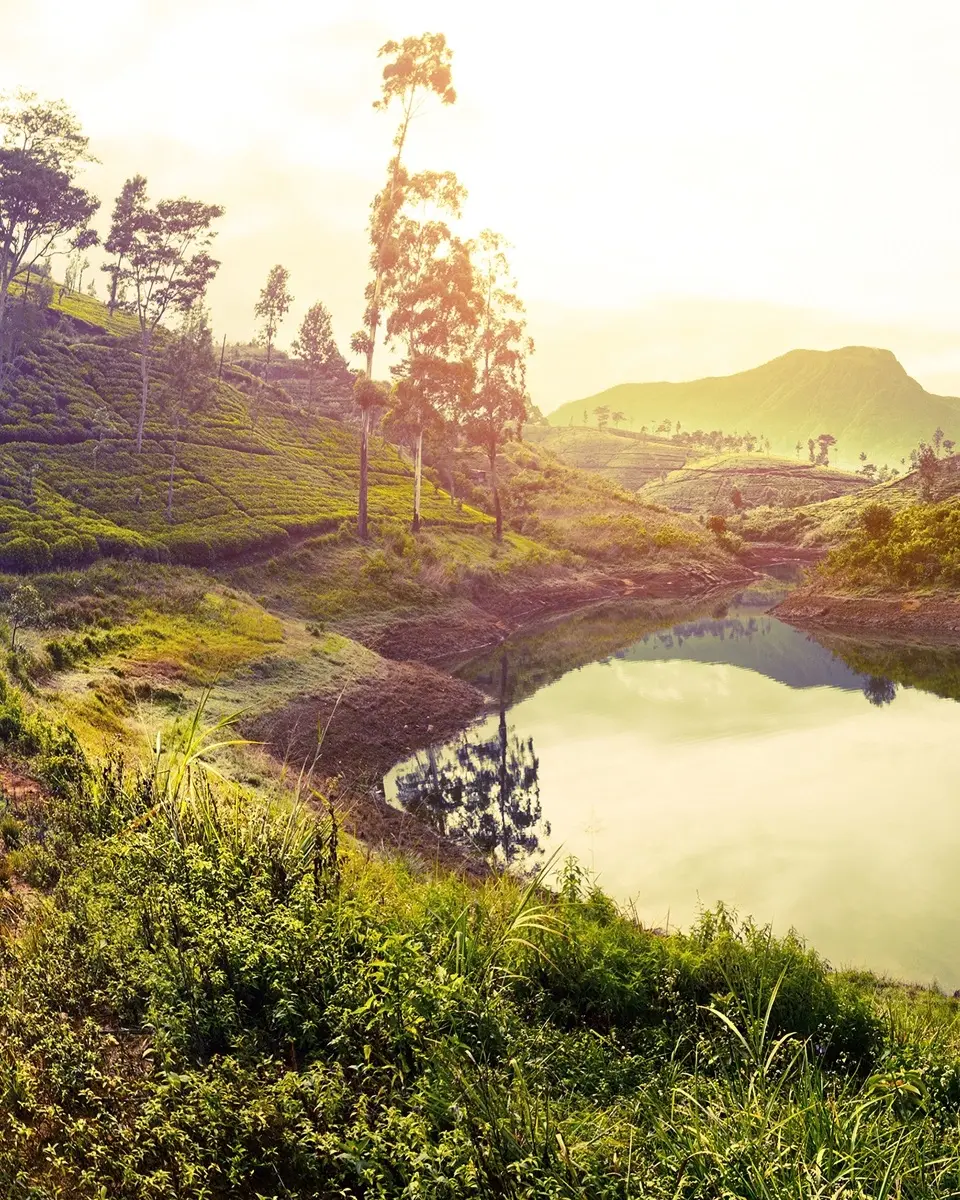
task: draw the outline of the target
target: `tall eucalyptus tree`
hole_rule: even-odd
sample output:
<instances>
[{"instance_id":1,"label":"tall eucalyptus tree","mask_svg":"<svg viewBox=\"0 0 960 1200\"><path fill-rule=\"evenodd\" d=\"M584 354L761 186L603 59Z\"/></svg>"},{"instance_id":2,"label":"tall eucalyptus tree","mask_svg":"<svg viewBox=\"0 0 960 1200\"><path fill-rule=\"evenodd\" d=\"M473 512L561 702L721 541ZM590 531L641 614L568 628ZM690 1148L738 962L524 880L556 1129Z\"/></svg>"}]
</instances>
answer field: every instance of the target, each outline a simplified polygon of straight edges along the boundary
<instances>
[{"instance_id":1,"label":"tall eucalyptus tree","mask_svg":"<svg viewBox=\"0 0 960 1200\"><path fill-rule=\"evenodd\" d=\"M374 356L382 318L384 281L393 259L396 220L405 202L406 175L403 159L411 123L431 97L446 105L454 103L457 97L452 85L451 53L442 34L427 34L384 43L378 55L387 60L383 69L381 94L373 106L382 112L399 106L400 120L393 142L394 152L388 164L386 185L373 199L369 229L371 278L365 292L366 304L363 329L353 335L350 348L365 359L365 371L357 378L354 395L361 412L361 436L358 511L358 535L365 540L368 535L368 449L371 412L384 403L384 390L375 383L373 375Z\"/></svg>"}]
</instances>

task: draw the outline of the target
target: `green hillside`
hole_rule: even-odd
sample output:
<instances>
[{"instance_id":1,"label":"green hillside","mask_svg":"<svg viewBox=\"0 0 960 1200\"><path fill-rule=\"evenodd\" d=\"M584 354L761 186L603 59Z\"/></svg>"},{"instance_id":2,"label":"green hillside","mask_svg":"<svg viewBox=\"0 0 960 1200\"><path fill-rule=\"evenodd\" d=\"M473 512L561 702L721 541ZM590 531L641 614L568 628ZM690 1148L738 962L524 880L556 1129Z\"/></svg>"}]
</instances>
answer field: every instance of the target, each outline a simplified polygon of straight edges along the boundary
<instances>
[{"instance_id":1,"label":"green hillside","mask_svg":"<svg viewBox=\"0 0 960 1200\"><path fill-rule=\"evenodd\" d=\"M649 481L682 467L692 453L689 448L666 438L585 426L529 425L524 432L524 439L529 444L542 447L566 464L595 473L629 490L636 490Z\"/></svg>"},{"instance_id":2,"label":"green hillside","mask_svg":"<svg viewBox=\"0 0 960 1200\"><path fill-rule=\"evenodd\" d=\"M200 564L259 547L283 545L293 534L330 530L356 512L357 437L350 427L283 404L280 398L267 399L255 427L249 398L231 382L215 386L210 402L186 424L179 435L171 511L167 512L173 433L164 414L167 379L161 359L155 367L143 454L134 453L133 438L139 401L139 357L134 339L100 329L79 331L73 321L42 336L13 361L0 400L0 567L10 569L65 565L119 553ZM372 440L371 511L375 518L407 515L411 473L395 450L379 439ZM428 490L424 517L451 519L450 506ZM482 515L466 508L456 519L463 524L478 524ZM105 311L89 301L87 317L107 320Z\"/></svg>"},{"instance_id":3,"label":"green hillside","mask_svg":"<svg viewBox=\"0 0 960 1200\"><path fill-rule=\"evenodd\" d=\"M64 292L48 311L49 324L11 361L0 394L0 570L29 571L88 564L102 557L127 557L203 566L255 552L279 553L308 536L351 532L356 517L359 449L354 423L325 418L274 383L263 390L258 420L253 417L259 381L240 367L228 367L201 410L190 415L180 430L170 492L174 436L168 412L169 375L161 347L155 356L143 454L136 454L133 439L139 403L139 346L126 318L110 318L105 308L90 298ZM688 518L657 512L611 482L559 462L544 448L515 444L502 454L503 503L509 526L557 550L599 560L635 560L671 546L710 560L719 553ZM409 463L397 448L379 436L371 437L370 514L380 530L405 525L412 509L412 476ZM424 523L453 534L480 534L489 539L489 486L463 478L456 506L437 484L423 488Z\"/></svg>"},{"instance_id":4,"label":"green hillside","mask_svg":"<svg viewBox=\"0 0 960 1200\"><path fill-rule=\"evenodd\" d=\"M730 454L694 461L671 473L664 479L653 480L640 489L639 498L679 511L730 514L740 508L767 505L791 508L857 492L870 486L864 476L777 457L753 454Z\"/></svg>"},{"instance_id":5,"label":"green hillside","mask_svg":"<svg viewBox=\"0 0 960 1200\"><path fill-rule=\"evenodd\" d=\"M623 384L589 397L566 403L547 417L552 425L583 424L585 414L602 405L620 411L637 428L666 420L680 421L685 430L736 430L768 437L774 450L794 457L798 440L806 451L807 440L827 431L838 438L833 460L853 466L862 450L878 467L887 461L893 467L922 439L928 440L939 425L949 438L960 440L960 399L933 395L910 377L890 351L859 346L829 351L794 350L759 367L733 375L679 383L660 382Z\"/></svg>"},{"instance_id":6,"label":"green hillside","mask_svg":"<svg viewBox=\"0 0 960 1200\"><path fill-rule=\"evenodd\" d=\"M873 504L883 504L895 513L925 503L953 505L960 501L960 460L953 456L939 459L934 477L925 484L916 470L898 478L821 501L813 502L787 510L785 506L762 505L742 512L731 527L748 541L773 541L810 547L836 546L860 526L862 512Z\"/></svg>"}]
</instances>

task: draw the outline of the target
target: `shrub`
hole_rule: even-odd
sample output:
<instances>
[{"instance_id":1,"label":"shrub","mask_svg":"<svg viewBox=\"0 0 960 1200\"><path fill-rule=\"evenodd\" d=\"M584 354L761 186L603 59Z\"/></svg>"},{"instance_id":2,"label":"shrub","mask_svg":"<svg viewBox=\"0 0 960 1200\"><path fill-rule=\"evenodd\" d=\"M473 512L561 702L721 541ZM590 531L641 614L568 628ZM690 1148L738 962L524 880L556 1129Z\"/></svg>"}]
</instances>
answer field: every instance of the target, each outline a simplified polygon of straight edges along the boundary
<instances>
[{"instance_id":1,"label":"shrub","mask_svg":"<svg viewBox=\"0 0 960 1200\"><path fill-rule=\"evenodd\" d=\"M54 639L47 642L44 648L49 657L52 667L56 670L63 670L70 666L74 661L72 652L69 644Z\"/></svg>"},{"instance_id":2,"label":"shrub","mask_svg":"<svg viewBox=\"0 0 960 1200\"><path fill-rule=\"evenodd\" d=\"M76 564L86 557L88 552L83 540L75 535L66 535L54 542L50 549L53 564L57 566Z\"/></svg>"},{"instance_id":3,"label":"shrub","mask_svg":"<svg viewBox=\"0 0 960 1200\"><path fill-rule=\"evenodd\" d=\"M214 559L213 549L210 541L206 536L188 530L173 530L163 538L163 544L174 561L197 566L209 565Z\"/></svg>"},{"instance_id":4,"label":"shrub","mask_svg":"<svg viewBox=\"0 0 960 1200\"><path fill-rule=\"evenodd\" d=\"M25 536L18 536L0 547L0 568L21 572L34 572L48 568L53 562L50 548L46 543L36 538Z\"/></svg>"},{"instance_id":5,"label":"shrub","mask_svg":"<svg viewBox=\"0 0 960 1200\"><path fill-rule=\"evenodd\" d=\"M0 816L0 841L9 850L16 849L20 845L22 834L22 826L12 812L3 812Z\"/></svg>"},{"instance_id":6,"label":"shrub","mask_svg":"<svg viewBox=\"0 0 960 1200\"><path fill-rule=\"evenodd\" d=\"M13 872L31 886L40 889L49 889L56 884L60 876L60 865L55 854L41 843L34 842L20 848L12 850L8 856L8 862Z\"/></svg>"},{"instance_id":7,"label":"shrub","mask_svg":"<svg viewBox=\"0 0 960 1200\"><path fill-rule=\"evenodd\" d=\"M954 500L935 504L912 504L891 515L883 505L873 505L863 513L871 528L862 519L859 528L828 556L822 568L825 575L843 579L853 587L884 586L904 587L923 586L955 587L960 584L960 506Z\"/></svg>"},{"instance_id":8,"label":"shrub","mask_svg":"<svg viewBox=\"0 0 960 1200\"><path fill-rule=\"evenodd\" d=\"M874 540L883 540L888 536L893 527L894 519L894 513L888 506L878 503L871 503L864 508L860 515L860 524L870 538Z\"/></svg>"},{"instance_id":9,"label":"shrub","mask_svg":"<svg viewBox=\"0 0 960 1200\"><path fill-rule=\"evenodd\" d=\"M706 522L707 527L718 539L727 532L727 523L725 518L721 515L711 515Z\"/></svg>"}]
</instances>

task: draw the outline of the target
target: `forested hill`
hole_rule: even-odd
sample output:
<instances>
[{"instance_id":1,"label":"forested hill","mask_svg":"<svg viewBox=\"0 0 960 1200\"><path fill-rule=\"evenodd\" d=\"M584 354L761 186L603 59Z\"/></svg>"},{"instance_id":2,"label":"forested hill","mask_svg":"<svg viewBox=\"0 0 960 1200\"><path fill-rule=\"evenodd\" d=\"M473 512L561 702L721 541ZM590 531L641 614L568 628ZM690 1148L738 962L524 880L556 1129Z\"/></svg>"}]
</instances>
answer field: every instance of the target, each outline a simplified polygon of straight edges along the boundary
<instances>
[{"instance_id":1,"label":"forested hill","mask_svg":"<svg viewBox=\"0 0 960 1200\"><path fill-rule=\"evenodd\" d=\"M960 441L960 398L931 395L905 371L890 350L863 347L849 347L831 351L795 350L758 367L733 375L679 383L658 382L622 384L587 398L567 403L548 416L551 425L583 424L595 422L593 410L600 405L623 414L634 430L646 425L652 428L666 419L690 429L748 432L769 437L773 450L793 455L798 441L805 456L808 439L830 432L838 441L831 460L852 466L862 450L873 463L896 465L921 440L929 441L937 426L943 429L947 438Z\"/></svg>"}]
</instances>

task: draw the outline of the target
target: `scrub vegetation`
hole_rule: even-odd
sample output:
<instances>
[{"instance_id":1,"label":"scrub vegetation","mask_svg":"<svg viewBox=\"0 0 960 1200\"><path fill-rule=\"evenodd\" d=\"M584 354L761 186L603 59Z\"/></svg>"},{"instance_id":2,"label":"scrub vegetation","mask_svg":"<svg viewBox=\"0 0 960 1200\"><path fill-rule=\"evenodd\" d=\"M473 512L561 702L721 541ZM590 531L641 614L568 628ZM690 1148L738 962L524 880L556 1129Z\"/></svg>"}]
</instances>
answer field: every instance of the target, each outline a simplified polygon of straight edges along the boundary
<instances>
[{"instance_id":1,"label":"scrub vegetation","mask_svg":"<svg viewBox=\"0 0 960 1200\"><path fill-rule=\"evenodd\" d=\"M4 891L0 1015L0 1180L10 1196L492 1196L949 1195L960 1186L960 1049L955 1002L832 973L795 937L779 938L723 909L706 913L690 934L659 935L619 909L569 861L548 881L471 883L363 854L341 838L330 814L223 784L208 764L234 737L227 723L205 726L202 711L164 732L142 770L87 762L70 732L30 712L14 688L4 688L0 726L7 751L28 758L43 789L7 799L2 819Z\"/></svg>"},{"instance_id":2,"label":"scrub vegetation","mask_svg":"<svg viewBox=\"0 0 960 1200\"><path fill-rule=\"evenodd\" d=\"M860 478L826 470L833 434L812 433L807 467L759 459L767 439L733 433L638 434L618 465L605 426L629 419L622 408L598 405L599 458L580 432L522 434L538 417L525 388L531 343L503 237L487 230L464 242L450 228L466 192L450 172L409 173L408 138L423 104L454 104L450 51L440 33L385 44L380 108L398 119L384 184L369 208L370 274L351 372L318 301L300 327L293 366L275 343L292 301L288 269L274 265L256 305L259 346L219 360L203 306L222 207L187 199L149 201L143 175L123 184L105 240L108 303L81 292L98 200L77 184L88 142L67 106L20 92L0 109L0 604L0 1196L18 1200L286 1200L331 1197L935 1197L960 1194L960 1032L956 1000L833 971L795 933L782 937L719 906L685 933L647 929L571 860L522 876L387 804L378 790L385 769L496 702L489 663L460 680L429 665L444 652L490 646L533 617L628 593L692 598L751 577L736 561L760 492L754 467L785 480L773 501L826 528L804 498L862 487ZM916 457L922 508L845 507L839 524L860 530L829 568L934 583L954 580L954 509L937 494L941 440ZM653 606L579 620L573 646L539 638L515 696L659 623ZM513 764L532 789L537 773L506 737L506 659L501 657L500 730L482 749L505 823ZM856 350L839 363L845 378L879 371L902 400L917 397L897 364ZM637 496L643 473L682 466L691 447L729 454L695 479L686 470ZM819 393L837 361L802 362L806 391ZM375 348L385 339L403 357L375 378ZM70 254L64 285L51 276L50 254Z\"/></svg>"},{"instance_id":3,"label":"scrub vegetation","mask_svg":"<svg viewBox=\"0 0 960 1200\"><path fill-rule=\"evenodd\" d=\"M960 581L960 506L954 500L933 504L911 505L896 511L880 503L874 502L861 510L859 528L845 543L831 552L822 568L824 577L855 589L871 588L883 590L926 589L956 591Z\"/></svg>"}]
</instances>

